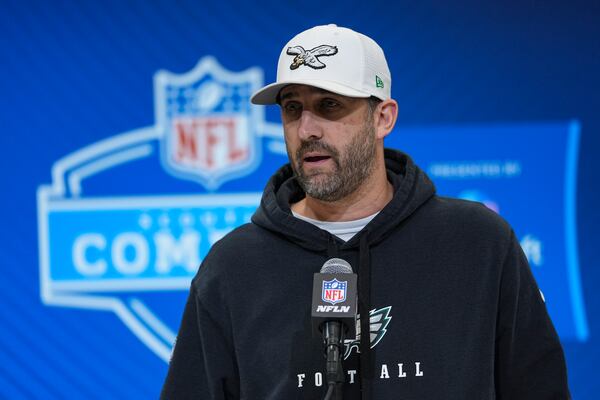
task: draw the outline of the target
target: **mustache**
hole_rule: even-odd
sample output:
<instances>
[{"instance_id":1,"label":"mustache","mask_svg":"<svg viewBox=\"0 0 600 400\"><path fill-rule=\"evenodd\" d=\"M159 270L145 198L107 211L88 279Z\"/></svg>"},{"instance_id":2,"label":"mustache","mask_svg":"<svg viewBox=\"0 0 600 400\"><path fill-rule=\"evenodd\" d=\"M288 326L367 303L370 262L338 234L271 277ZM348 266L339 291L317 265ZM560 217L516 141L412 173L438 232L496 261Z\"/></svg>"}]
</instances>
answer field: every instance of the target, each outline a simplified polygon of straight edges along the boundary
<instances>
[{"instance_id":1,"label":"mustache","mask_svg":"<svg viewBox=\"0 0 600 400\"><path fill-rule=\"evenodd\" d=\"M299 166L302 166L304 157L305 154L311 152L321 152L326 154L331 157L334 162L339 166L339 152L335 148L331 146L326 143L319 141L302 141L299 147L296 151L296 159Z\"/></svg>"}]
</instances>

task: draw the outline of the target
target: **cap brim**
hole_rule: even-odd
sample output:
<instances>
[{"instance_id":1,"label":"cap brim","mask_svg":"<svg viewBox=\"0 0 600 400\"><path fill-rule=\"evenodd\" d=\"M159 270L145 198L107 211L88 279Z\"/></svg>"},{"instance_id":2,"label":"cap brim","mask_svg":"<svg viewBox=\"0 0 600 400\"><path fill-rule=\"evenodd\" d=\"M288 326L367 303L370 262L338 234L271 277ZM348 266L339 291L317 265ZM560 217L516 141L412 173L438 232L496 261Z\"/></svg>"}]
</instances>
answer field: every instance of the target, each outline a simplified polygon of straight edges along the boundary
<instances>
[{"instance_id":1,"label":"cap brim","mask_svg":"<svg viewBox=\"0 0 600 400\"><path fill-rule=\"evenodd\" d=\"M250 100L253 104L264 105L277 104L277 98L280 90L289 85L296 84L311 86L326 90L344 96L362 98L367 98L371 96L371 94L334 82L328 81L322 81L312 79L308 80L289 80L282 82L278 82L267 85L253 94Z\"/></svg>"}]
</instances>

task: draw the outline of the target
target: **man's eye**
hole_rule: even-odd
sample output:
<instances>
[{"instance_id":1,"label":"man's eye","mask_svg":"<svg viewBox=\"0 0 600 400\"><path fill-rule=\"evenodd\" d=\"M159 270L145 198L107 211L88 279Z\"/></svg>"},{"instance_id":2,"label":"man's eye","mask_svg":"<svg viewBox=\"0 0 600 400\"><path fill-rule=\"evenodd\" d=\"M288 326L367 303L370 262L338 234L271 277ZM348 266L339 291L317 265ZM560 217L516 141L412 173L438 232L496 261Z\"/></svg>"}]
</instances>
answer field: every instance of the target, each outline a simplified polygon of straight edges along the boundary
<instances>
[{"instance_id":1,"label":"man's eye","mask_svg":"<svg viewBox=\"0 0 600 400\"><path fill-rule=\"evenodd\" d=\"M330 110L335 109L335 108L339 107L339 103L337 101L329 99L324 99L321 104L322 108Z\"/></svg>"},{"instance_id":2,"label":"man's eye","mask_svg":"<svg viewBox=\"0 0 600 400\"><path fill-rule=\"evenodd\" d=\"M286 113L293 113L298 112L299 109L300 111L300 105L297 103L291 102L284 104L284 109Z\"/></svg>"}]
</instances>

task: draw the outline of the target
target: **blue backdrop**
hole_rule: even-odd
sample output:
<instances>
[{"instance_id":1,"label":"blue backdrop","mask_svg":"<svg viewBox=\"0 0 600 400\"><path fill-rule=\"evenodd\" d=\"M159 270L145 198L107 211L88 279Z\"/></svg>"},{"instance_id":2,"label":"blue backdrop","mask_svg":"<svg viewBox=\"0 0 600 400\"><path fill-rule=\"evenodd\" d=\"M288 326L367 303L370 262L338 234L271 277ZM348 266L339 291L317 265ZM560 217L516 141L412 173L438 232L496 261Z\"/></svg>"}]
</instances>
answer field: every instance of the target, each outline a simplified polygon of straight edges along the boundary
<instances>
[{"instance_id":1,"label":"blue backdrop","mask_svg":"<svg viewBox=\"0 0 600 400\"><path fill-rule=\"evenodd\" d=\"M371 35L386 51L393 78L393 95L400 104L399 124L386 145L408 151L433 179L441 193L481 201L510 221L528 257L566 351L571 389L575 399L594 399L600 388L596 366L599 361L600 297L594 286L600 282L596 249L599 242L600 162L595 156L600 150L600 4L583 2L344 2L129 2L0 1L0 89L2 220L0 231L0 398L157 398L191 278L210 245L235 226L248 220L269 174L286 160L277 108L251 107L246 99L254 89L274 79L279 50L295 33L317 24L336 23Z\"/></svg>"}]
</instances>

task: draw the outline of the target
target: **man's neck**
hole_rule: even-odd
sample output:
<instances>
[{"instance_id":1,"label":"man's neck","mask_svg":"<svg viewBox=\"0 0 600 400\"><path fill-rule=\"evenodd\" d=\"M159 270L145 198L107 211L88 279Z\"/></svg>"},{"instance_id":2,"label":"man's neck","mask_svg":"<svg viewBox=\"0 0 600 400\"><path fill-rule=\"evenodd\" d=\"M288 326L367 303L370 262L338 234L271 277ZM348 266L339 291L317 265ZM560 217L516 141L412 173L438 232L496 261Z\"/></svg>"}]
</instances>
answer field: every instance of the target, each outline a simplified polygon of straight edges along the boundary
<instances>
[{"instance_id":1,"label":"man's neck","mask_svg":"<svg viewBox=\"0 0 600 400\"><path fill-rule=\"evenodd\" d=\"M354 192L338 201L328 202L316 199L307 195L304 199L291 205L291 208L294 212L306 217L322 221L351 221L367 217L383 209L393 196L393 186L387 179L385 171L382 173L376 174L374 178L362 185Z\"/></svg>"}]
</instances>

